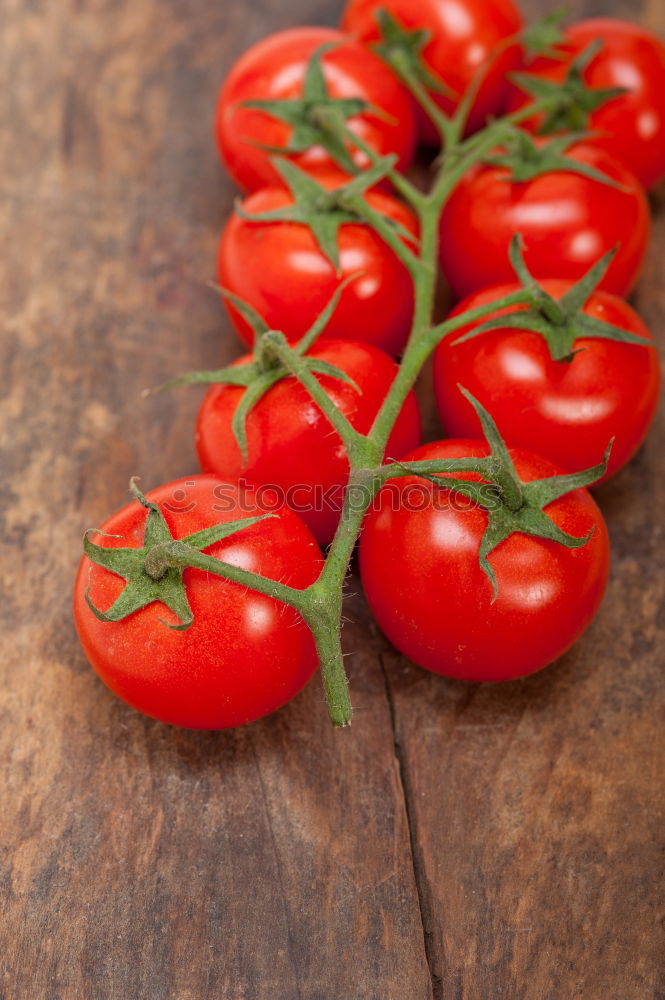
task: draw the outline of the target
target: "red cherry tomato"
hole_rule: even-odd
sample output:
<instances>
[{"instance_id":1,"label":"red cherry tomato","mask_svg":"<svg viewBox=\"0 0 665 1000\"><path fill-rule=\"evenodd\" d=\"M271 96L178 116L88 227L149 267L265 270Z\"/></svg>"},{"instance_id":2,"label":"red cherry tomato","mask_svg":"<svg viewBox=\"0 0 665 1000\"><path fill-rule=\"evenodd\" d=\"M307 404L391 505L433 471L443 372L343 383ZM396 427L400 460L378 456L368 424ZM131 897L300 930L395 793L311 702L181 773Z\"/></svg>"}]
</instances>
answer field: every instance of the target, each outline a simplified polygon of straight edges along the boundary
<instances>
[{"instance_id":1,"label":"red cherry tomato","mask_svg":"<svg viewBox=\"0 0 665 1000\"><path fill-rule=\"evenodd\" d=\"M515 329L499 329L458 344L453 342L473 328L467 326L447 336L435 351L434 386L437 405L444 428L453 437L474 436L481 431L474 410L457 388L460 383L491 412L504 439L514 446L537 452L572 473L598 464L610 439L615 438L606 476L612 475L632 457L645 438L657 410L660 381L659 361L655 349L598 338L579 338L573 347L577 352L569 362L552 360L545 338L534 332ZM652 342L648 329L632 308L621 299L607 292L594 292L584 308L584 313ZM518 290L518 284L486 289L461 302L451 315L482 306ZM558 300L573 286L569 282L550 280L541 282L546 292ZM505 314L504 309L486 318L490 320Z\"/></svg>"},{"instance_id":2,"label":"red cherry tomato","mask_svg":"<svg viewBox=\"0 0 665 1000\"><path fill-rule=\"evenodd\" d=\"M219 729L240 725L262 717L284 704L302 689L316 669L317 659L312 634L298 614L284 604L197 569L185 568L183 577L195 621L184 631L171 630L159 620L177 625L177 617L161 603L153 603L115 623L98 621L85 601L86 587L95 606L105 611L121 593L125 581L84 557L80 565L74 589L74 616L80 640L95 671L112 691L139 711L167 723L195 729ZM293 512L282 506L273 515L210 547L205 551L230 563L302 589L315 581L322 567L320 551L308 529ZM159 505L174 537L180 539L207 527L264 513L252 491L246 490L242 499L236 487L208 474L175 481L151 491L146 498ZM142 548L147 511L135 501L114 514L100 529L112 536L93 540L107 548Z\"/></svg>"},{"instance_id":3,"label":"red cherry tomato","mask_svg":"<svg viewBox=\"0 0 665 1000\"><path fill-rule=\"evenodd\" d=\"M504 104L508 90L507 74L520 65L521 52L514 40L522 28L522 18L513 0L360 0L350 0L343 14L342 28L364 42L374 41L380 36L375 13L384 8L408 31L426 29L432 35L423 52L426 64L448 89L448 94L435 94L436 101L445 113L451 114L479 71L484 75L469 121L469 131L480 128L489 116L498 113ZM423 112L419 117L423 142L436 142L437 135Z\"/></svg>"},{"instance_id":4,"label":"red cherry tomato","mask_svg":"<svg viewBox=\"0 0 665 1000\"><path fill-rule=\"evenodd\" d=\"M398 649L416 663L436 673L472 681L501 681L533 673L555 660L575 642L593 619L606 587L609 568L609 543L603 517L587 490L577 490L545 507L546 512L565 532L582 538L594 530L588 544L576 549L517 533L504 540L489 557L498 582L498 596L492 604L492 584L478 563L479 545L487 524L487 513L458 494L451 494L418 477L408 477L385 484L366 519L360 541L360 567L364 590L377 623ZM488 455L485 442L452 440L425 444L402 461ZM525 481L551 476L560 471L546 460L523 451L510 450L519 476ZM479 480L478 476L459 474L459 478Z\"/></svg>"},{"instance_id":5,"label":"red cherry tomato","mask_svg":"<svg viewBox=\"0 0 665 1000\"><path fill-rule=\"evenodd\" d=\"M286 30L263 39L243 54L233 67L221 89L216 110L216 135L221 156L230 174L242 189L252 191L267 184L282 184L282 179L269 161L276 151L289 145L293 127L261 110L240 107L245 101L301 98L307 66L312 55L323 45L333 45L322 57L322 67L330 95L334 98L362 98L373 108L348 119L348 125L361 139L381 154L397 154L399 169L406 169L412 161L415 142L415 121L409 95L392 71L374 55L339 32L328 28L304 27ZM312 173L335 167L335 162L322 146L313 146L305 151L290 156L300 167ZM357 150L351 156L360 168L368 165L367 155Z\"/></svg>"},{"instance_id":6,"label":"red cherry tomato","mask_svg":"<svg viewBox=\"0 0 665 1000\"><path fill-rule=\"evenodd\" d=\"M645 187L652 188L665 174L665 43L637 25L615 19L592 19L573 24L565 31L565 42L560 48L562 59L537 58L526 67L526 72L553 81L563 81L572 60L596 40L603 41L603 47L582 73L584 81L593 89L622 88L628 92L612 99L591 114L587 129L597 134L588 140L606 151L632 171ZM509 109L516 110L531 100L521 89L513 87L508 103ZM529 124L534 127L541 122L540 118Z\"/></svg>"},{"instance_id":7,"label":"red cherry tomato","mask_svg":"<svg viewBox=\"0 0 665 1000\"><path fill-rule=\"evenodd\" d=\"M372 228L361 224L344 224L338 231L339 274L321 250L311 230L305 225L283 222L252 222L234 212L224 229L219 247L218 270L220 284L253 306L272 329L281 330L292 343L303 336L326 306L341 282L350 275L359 275L344 291L325 332L325 336L366 341L393 355L401 353L409 333L413 311L413 285L407 270ZM365 197L371 207L416 234L417 222L412 212L391 196L371 190ZM250 214L272 210L293 204L292 195L285 189L273 187L257 191L244 202L243 210ZM241 338L250 346L253 341L253 333L243 317L229 304L230 315ZM339 179L328 175L319 179L328 188L339 187Z\"/></svg>"},{"instance_id":8,"label":"red cherry tomato","mask_svg":"<svg viewBox=\"0 0 665 1000\"><path fill-rule=\"evenodd\" d=\"M570 172L556 171L541 175L527 182L512 182L507 168L487 165L475 167L456 188L442 215L440 258L444 273L457 297L466 296L479 289L514 281L514 273L509 261L510 241L516 232L524 236L526 265L537 279L553 277L576 280L582 277L597 260L616 245L621 245L601 285L605 289L624 296L631 290L637 279L647 247L650 229L649 209L643 190L633 175L602 150L583 144L576 144L566 153L567 157L593 167L621 185L622 189Z\"/></svg>"},{"instance_id":9,"label":"red cherry tomato","mask_svg":"<svg viewBox=\"0 0 665 1000\"><path fill-rule=\"evenodd\" d=\"M319 408L296 379L288 376L273 386L250 412L247 422L248 462L244 463L231 428L232 419L244 390L228 385L215 385L206 394L198 415L196 441L201 468L225 477L243 479L257 486L270 485L304 520L323 546L331 541L338 523L343 499L343 488L348 478L348 461L341 440ZM362 433L368 432L397 371L397 366L387 355L370 345L352 342L321 340L307 355L332 364L347 374L360 389L360 393L340 379L317 375L326 392L355 428ZM387 457L394 457L416 446L421 436L420 416L415 395L412 391L404 403L386 449ZM252 360L248 355L237 363Z\"/></svg>"}]
</instances>

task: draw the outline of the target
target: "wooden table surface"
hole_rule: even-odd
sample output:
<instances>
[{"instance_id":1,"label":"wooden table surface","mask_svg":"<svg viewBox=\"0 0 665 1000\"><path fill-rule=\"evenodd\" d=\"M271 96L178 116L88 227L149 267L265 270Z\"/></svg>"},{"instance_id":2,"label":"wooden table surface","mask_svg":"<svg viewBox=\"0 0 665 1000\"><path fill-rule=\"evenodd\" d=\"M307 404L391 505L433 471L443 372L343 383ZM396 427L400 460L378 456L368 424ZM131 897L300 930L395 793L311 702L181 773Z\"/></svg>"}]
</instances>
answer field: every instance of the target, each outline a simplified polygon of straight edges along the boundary
<instances>
[{"instance_id":1,"label":"wooden table surface","mask_svg":"<svg viewBox=\"0 0 665 1000\"><path fill-rule=\"evenodd\" d=\"M3 0L0 30L0 305L2 320L2 597L0 999L5 1000L566 1000L648 1000L665 997L663 913L664 741L662 517L665 500L664 414L638 460L598 493L613 537L613 576L602 612L582 642L553 668L521 682L485 687L443 680L411 666L376 632L360 595L350 599L346 644L356 716L350 731L329 728L318 680L276 716L236 732L196 734L146 720L119 702L96 680L78 646L70 615L70 590L83 532L126 501L129 476L139 473L146 488L196 470L191 427L200 395L196 390L143 399L140 391L184 369L218 366L239 351L216 297L209 290L218 233L235 195L220 167L210 133L217 87L235 56L266 32L304 22L335 24L339 0ZM635 302L662 342L665 337L663 190L654 197L655 237ZM664 0L572 0L574 14L623 13L665 34ZM545 0L528 0L529 15L546 10Z\"/></svg>"}]
</instances>

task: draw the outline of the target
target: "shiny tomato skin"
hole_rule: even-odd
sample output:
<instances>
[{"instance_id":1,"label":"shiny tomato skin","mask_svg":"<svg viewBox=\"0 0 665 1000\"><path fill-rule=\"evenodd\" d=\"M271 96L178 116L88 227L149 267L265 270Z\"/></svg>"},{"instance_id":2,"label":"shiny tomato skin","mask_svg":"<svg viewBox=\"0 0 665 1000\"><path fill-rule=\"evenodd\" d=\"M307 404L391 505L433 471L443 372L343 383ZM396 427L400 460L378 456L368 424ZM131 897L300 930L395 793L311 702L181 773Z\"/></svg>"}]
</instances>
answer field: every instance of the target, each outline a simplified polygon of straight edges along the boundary
<instances>
[{"instance_id":1,"label":"shiny tomato skin","mask_svg":"<svg viewBox=\"0 0 665 1000\"><path fill-rule=\"evenodd\" d=\"M570 148L568 157L595 168L620 184L625 190L570 172L554 171L521 183L511 181L506 168L482 164L470 171L457 187L443 212L440 227L440 256L441 266L455 296L461 298L483 288L514 281L514 273L509 260L510 241L516 232L524 236L526 264L535 278L557 278L579 280L602 255L618 245L619 249L600 287L623 296L631 291L639 275L648 243L650 230L649 207L642 187L630 172L602 150L580 143Z\"/></svg>"},{"instance_id":2,"label":"shiny tomato skin","mask_svg":"<svg viewBox=\"0 0 665 1000\"><path fill-rule=\"evenodd\" d=\"M242 389L226 385L214 385L205 396L197 417L196 444L202 469L230 478L244 479L257 486L271 486L299 514L322 546L331 541L338 523L343 497L343 487L348 478L348 460L341 440L319 408L295 379L289 376L274 385L252 410L247 421L248 461L245 466L231 427L233 416L242 395ZM328 376L317 376L329 395L355 428L363 433L368 431L397 371L397 365L381 351L367 344L337 340L320 340L308 355L333 364L348 375L361 390L360 394L350 385ZM395 457L417 446L421 439L421 421L415 394L410 392L397 419L386 450L387 457ZM237 363L251 360L248 355Z\"/></svg>"},{"instance_id":3,"label":"shiny tomato skin","mask_svg":"<svg viewBox=\"0 0 665 1000\"><path fill-rule=\"evenodd\" d=\"M552 360L544 338L533 332L507 328L486 333L456 346L453 342L472 328L466 326L444 338L434 355L434 386L437 408L444 428L451 437L470 437L480 433L480 426L474 410L457 388L461 384L491 412L504 439L512 445L539 453L570 473L598 465L610 440L615 438L605 479L628 463L646 437L656 412L660 386L660 366L656 350L599 338L579 338L573 347L577 352L570 362ZM588 315L642 337L654 345L649 330L631 306L617 296L601 291L594 293L583 310ZM450 316L485 305L520 290L515 284L483 290L460 303ZM541 284L552 297L559 300L573 285L569 282L548 279ZM488 321L503 314L504 310L487 317Z\"/></svg>"},{"instance_id":4,"label":"shiny tomato skin","mask_svg":"<svg viewBox=\"0 0 665 1000\"><path fill-rule=\"evenodd\" d=\"M516 534L503 541L489 557L498 581L498 596L492 604L492 585L478 563L478 548L488 520L484 509L470 506L459 494L455 503L447 503L451 495L416 477L392 481L383 487L365 521L359 548L361 577L369 606L381 629L399 650L417 664L435 673L471 681L503 681L531 674L557 659L580 637L596 613L607 584L610 557L608 536L602 515L588 491L578 490L547 506L547 514L566 532L581 537L594 530L587 545L570 550L553 542ZM477 441L454 439L424 445L402 460L458 458L489 453L486 443ZM519 475L526 481L553 475L561 471L544 459L524 451L510 449ZM410 510L403 497L414 484L422 484L423 493L411 495ZM431 503L435 489L440 502Z\"/></svg>"},{"instance_id":5,"label":"shiny tomato skin","mask_svg":"<svg viewBox=\"0 0 665 1000\"><path fill-rule=\"evenodd\" d=\"M291 343L301 338L322 312L343 280L354 274L359 275L344 291L325 332L325 336L366 341L394 356L401 354L409 334L413 312L413 284L406 268L371 228L360 224L345 224L338 231L340 274L323 254L308 226L286 222L252 222L233 212L222 234L218 256L219 283L255 308L271 328L281 330ZM390 195L371 190L365 197L370 206L401 225L415 236L418 230L416 218L408 208ZM254 192L243 204L244 211L250 214L278 209L293 204L292 196L284 189L273 187ZM253 332L234 307L227 303L231 319L242 340L249 346L253 341ZM329 189L339 187L340 179L327 173L320 181Z\"/></svg>"},{"instance_id":6,"label":"shiny tomato skin","mask_svg":"<svg viewBox=\"0 0 665 1000\"><path fill-rule=\"evenodd\" d=\"M525 72L558 82L564 79L571 61L597 39L603 40L603 47L583 72L584 81L594 89L622 87L628 93L614 98L591 114L588 129L595 134L588 141L604 149L631 170L646 188L652 188L665 174L665 43L638 25L616 19L600 18L577 22L565 30L565 43L560 47L561 59L539 57L525 67ZM507 102L509 110L516 110L532 100L515 85ZM526 126L535 128L543 119L536 119Z\"/></svg>"},{"instance_id":7,"label":"shiny tomato skin","mask_svg":"<svg viewBox=\"0 0 665 1000\"><path fill-rule=\"evenodd\" d=\"M282 179L269 160L276 154L260 146L287 147L292 127L260 110L239 107L246 101L292 99L301 97L306 69L312 54L323 45L333 45L321 60L329 92L333 98L361 98L380 112L366 111L348 120L349 127L380 154L396 153L400 171L409 167L414 155L416 127L410 96L392 71L373 54L340 32L324 27L299 27L270 35L246 51L233 66L221 89L217 104L215 126L220 154L231 176L242 189L250 192L268 184L282 184ZM312 174L335 167L335 162L321 146L288 156L298 165ZM367 155L355 149L352 155L358 166L367 167Z\"/></svg>"},{"instance_id":8,"label":"shiny tomato skin","mask_svg":"<svg viewBox=\"0 0 665 1000\"><path fill-rule=\"evenodd\" d=\"M317 657L311 632L295 610L246 588L195 569L186 568L183 575L195 622L185 631L174 631L159 621L177 624L177 617L161 603L153 603L117 623L100 622L87 607L84 595L89 584L92 603L106 610L120 594L124 582L118 576L82 558L74 589L74 617L80 640L94 670L113 692L140 712L169 724L196 729L220 729L245 724L272 712L295 696L309 680L317 668ZM206 549L209 554L298 588L304 588L317 580L322 564L320 549L302 521L284 506L272 516ZM181 538L211 525L263 514L252 490L241 500L237 486L210 475L195 475L163 485L146 496L159 505L175 538ZM106 547L142 547L146 512L136 501L116 512L100 529L121 538L93 536L93 541Z\"/></svg>"},{"instance_id":9,"label":"shiny tomato skin","mask_svg":"<svg viewBox=\"0 0 665 1000\"><path fill-rule=\"evenodd\" d=\"M522 18L516 5L510 0L418 0L349 0L342 18L342 28L365 43L378 40L379 32L375 15L378 10L385 9L408 31L427 29L431 37L424 50L425 62L448 89L448 94L434 94L436 101L446 114L452 114L482 65L488 63L470 116L469 132L482 127L488 117L500 113L509 90L508 73L520 66L521 50L514 40L522 28ZM438 136L424 113L418 113L421 139L428 144L435 142Z\"/></svg>"}]
</instances>

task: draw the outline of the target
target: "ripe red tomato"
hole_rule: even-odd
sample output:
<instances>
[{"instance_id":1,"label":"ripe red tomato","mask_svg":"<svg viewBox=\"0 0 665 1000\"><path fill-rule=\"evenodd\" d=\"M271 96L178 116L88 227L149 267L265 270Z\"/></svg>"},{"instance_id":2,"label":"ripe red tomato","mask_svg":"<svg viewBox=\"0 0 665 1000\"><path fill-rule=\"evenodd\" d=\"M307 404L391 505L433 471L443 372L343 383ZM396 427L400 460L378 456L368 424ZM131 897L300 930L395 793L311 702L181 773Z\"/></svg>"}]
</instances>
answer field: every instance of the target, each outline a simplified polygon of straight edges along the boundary
<instances>
[{"instance_id":1,"label":"ripe red tomato","mask_svg":"<svg viewBox=\"0 0 665 1000\"><path fill-rule=\"evenodd\" d=\"M537 58L526 67L526 72L557 83L563 80L572 61L595 40L602 40L603 47L582 73L584 81L593 89L624 88L628 93L614 98L591 114L587 129L596 133L589 141L604 149L630 169L645 187L650 188L665 175L665 44L640 26L615 19L593 19L572 24L565 32L565 43L560 47L561 59ZM509 109L514 111L531 100L521 89L513 87L508 103ZM542 122L540 118L530 124L534 127Z\"/></svg>"},{"instance_id":2,"label":"ripe red tomato","mask_svg":"<svg viewBox=\"0 0 665 1000\"><path fill-rule=\"evenodd\" d=\"M591 539L581 548L569 549L555 542L515 533L503 541L489 557L498 582L498 596L492 604L492 584L478 563L479 545L488 520L486 511L457 494L441 491L431 483L413 476L387 483L366 519L360 541L360 567L365 594L378 624L398 649L416 663L436 673L472 681L503 681L535 672L555 660L576 641L594 617L606 587L609 568L609 542L603 517L587 490L576 490L544 508L553 521L569 534L583 538L593 529ZM488 455L488 446L480 441L450 440L425 444L402 461ZM547 460L519 450L509 451L523 482L551 476L560 471ZM458 474L459 478L480 480L478 476Z\"/></svg>"},{"instance_id":3,"label":"ripe red tomato","mask_svg":"<svg viewBox=\"0 0 665 1000\"><path fill-rule=\"evenodd\" d=\"M598 464L610 439L615 438L606 476L614 474L634 455L647 433L657 410L660 381L659 361L656 350L611 340L587 337L576 340L574 347L577 352L569 362L552 360L545 338L534 332L508 328L484 333L461 344L453 342L473 328L466 326L445 338L434 353L434 386L437 405L444 428L453 437L470 437L479 434L480 426L474 410L457 388L460 383L491 412L504 439L514 446L537 452L572 473ZM652 342L648 329L632 308L622 299L602 291L593 294L582 312ZM520 289L516 284L483 290L460 303L451 316L487 304ZM573 283L550 279L541 283L547 293L557 300L570 290ZM512 309L498 311L486 320L499 317Z\"/></svg>"},{"instance_id":4,"label":"ripe red tomato","mask_svg":"<svg viewBox=\"0 0 665 1000\"><path fill-rule=\"evenodd\" d=\"M325 332L325 336L366 341L393 355L401 353L409 333L413 311L413 284L407 270L372 228L361 224L343 224L338 233L340 268L339 274L321 250L311 230L305 225L283 222L252 222L233 213L222 234L218 258L219 283L255 308L271 328L281 330L292 343L303 336L321 313L343 280L354 273L360 276L346 287ZM391 196L371 190L364 196L371 207L416 234L417 222L412 212ZM243 210L250 214L272 210L293 204L293 197L286 189L271 187L256 192L244 202ZM249 345L253 342L253 332L232 305L227 303L232 320L243 341ZM339 187L339 178L327 175L318 179L329 189Z\"/></svg>"},{"instance_id":5,"label":"ripe red tomato","mask_svg":"<svg viewBox=\"0 0 665 1000\"><path fill-rule=\"evenodd\" d=\"M111 690L139 711L169 724L198 729L219 729L240 725L262 717L284 704L302 689L316 669L317 659L312 634L299 615L284 604L197 569L185 568L183 576L195 621L184 631L172 630L159 620L177 625L178 618L162 603L153 603L115 623L98 621L85 602L86 587L95 606L105 611L123 591L123 579L83 557L74 589L74 616L80 640L95 671ZM230 563L302 589L314 582L323 566L320 551L308 529L293 512L282 506L272 516L204 550ZM252 490L241 497L236 486L207 474L175 481L151 491L146 499L158 504L174 537L180 539L209 526L263 514ZM115 537L92 539L107 548L142 547L147 511L135 501L114 514L100 529Z\"/></svg>"},{"instance_id":6,"label":"ripe red tomato","mask_svg":"<svg viewBox=\"0 0 665 1000\"><path fill-rule=\"evenodd\" d=\"M301 384L294 377L288 377L275 384L251 411L247 421L248 460L245 464L231 428L233 416L242 396L243 389L227 385L214 385L205 396L197 418L196 445L202 469L230 478L242 478L257 486L270 485L302 518L323 546L331 541L338 523L343 499L343 488L348 478L348 462L345 449L337 433ZM368 432L397 371L397 366L386 354L368 344L337 340L320 340L307 355L336 366L354 380L361 392L339 379L316 375L327 393L355 428L362 433ZM396 422L386 450L387 457L394 457L417 446L421 438L421 421L415 394L410 392ZM252 360L248 355L237 363Z\"/></svg>"},{"instance_id":7,"label":"ripe red tomato","mask_svg":"<svg viewBox=\"0 0 665 1000\"><path fill-rule=\"evenodd\" d=\"M432 35L423 52L426 64L448 89L449 94L435 94L436 101L445 113L451 114L481 68L487 64L469 122L469 130L480 129L489 116L500 113L508 92L507 74L519 66L521 54L518 44L508 42L522 30L522 18L513 0L361 0L350 0L343 14L342 28L364 42L373 41L379 37L376 12L385 8L408 32L425 28ZM423 112L420 117L421 138L428 143L435 142L438 136Z\"/></svg>"},{"instance_id":8,"label":"ripe red tomato","mask_svg":"<svg viewBox=\"0 0 665 1000\"><path fill-rule=\"evenodd\" d=\"M396 153L399 169L406 169L412 161L415 143L415 121L410 96L390 69L377 57L339 32L328 28L303 27L286 30L263 39L242 55L232 68L221 89L216 110L216 133L220 153L231 175L241 188L252 191L267 184L281 184L282 180L270 162L275 150L287 147L292 137L292 126L269 115L265 111L240 107L246 101L302 98L304 80L310 58L323 44L333 46L322 56L322 66L329 93L334 98L361 98L376 110L367 110L348 119L349 128L380 154ZM312 146L304 151L290 156L300 167L312 173L336 165L329 153L320 146ZM362 168L368 165L367 155L355 150L352 159Z\"/></svg>"},{"instance_id":9,"label":"ripe red tomato","mask_svg":"<svg viewBox=\"0 0 665 1000\"><path fill-rule=\"evenodd\" d=\"M524 256L529 269L536 278L580 279L600 257L618 244L620 248L602 282L602 287L619 295L628 294L637 279L647 247L650 229L649 209L643 190L634 176L602 150L580 143L571 147L565 156L597 169L623 186L624 190L575 173L557 171L541 175L527 182L511 182L509 171L503 166L481 165L471 170L454 191L443 213L440 228L440 261L455 296L462 297L482 288L514 281L514 274L509 259L509 246L514 233L521 233L524 238Z\"/></svg>"}]
</instances>

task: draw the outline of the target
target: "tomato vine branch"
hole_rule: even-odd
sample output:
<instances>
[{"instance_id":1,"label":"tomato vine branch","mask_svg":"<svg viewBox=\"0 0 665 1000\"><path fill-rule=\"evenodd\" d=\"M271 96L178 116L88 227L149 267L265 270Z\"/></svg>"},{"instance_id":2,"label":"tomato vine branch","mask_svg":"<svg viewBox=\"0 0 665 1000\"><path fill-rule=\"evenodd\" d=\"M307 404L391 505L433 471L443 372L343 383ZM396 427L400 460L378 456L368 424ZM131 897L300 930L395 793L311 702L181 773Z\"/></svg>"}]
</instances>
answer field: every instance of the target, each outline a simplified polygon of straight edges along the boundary
<instances>
[{"instance_id":1,"label":"tomato vine branch","mask_svg":"<svg viewBox=\"0 0 665 1000\"><path fill-rule=\"evenodd\" d=\"M438 127L446 148L429 191L420 191L354 134L344 121L335 121L336 134L365 153L377 175L387 177L415 210L421 230L417 254L389 221L369 206L364 196L367 183L354 190L354 180L342 190L337 203L339 208L361 218L379 234L411 274L414 290L414 311L411 331L399 369L367 436L359 434L333 404L313 372L279 332L263 333L261 350L269 350L289 372L301 382L346 444L350 470L340 521L318 581L298 595L284 593L283 600L300 611L314 634L331 722L338 727L350 724L352 712L341 645L342 588L364 517L376 493L387 478L408 474L395 465L381 466L388 439L405 399L428 357L444 336L498 310L520 305L534 306L534 290L525 289L437 324L435 320L439 220L446 201L465 173L499 146L513 126L542 108L540 101L506 118L489 124L483 131L465 140L461 136L473 95L464 103L457 119L447 119L418 77L405 67L402 77ZM509 475L503 484L509 510L520 506ZM491 459L473 464L473 468L486 474L493 468ZM469 460L449 463L449 471L470 470ZM219 565L218 572L223 576L227 568ZM442 472L442 463L437 463L437 472Z\"/></svg>"}]
</instances>

